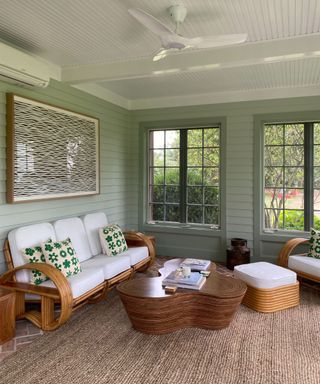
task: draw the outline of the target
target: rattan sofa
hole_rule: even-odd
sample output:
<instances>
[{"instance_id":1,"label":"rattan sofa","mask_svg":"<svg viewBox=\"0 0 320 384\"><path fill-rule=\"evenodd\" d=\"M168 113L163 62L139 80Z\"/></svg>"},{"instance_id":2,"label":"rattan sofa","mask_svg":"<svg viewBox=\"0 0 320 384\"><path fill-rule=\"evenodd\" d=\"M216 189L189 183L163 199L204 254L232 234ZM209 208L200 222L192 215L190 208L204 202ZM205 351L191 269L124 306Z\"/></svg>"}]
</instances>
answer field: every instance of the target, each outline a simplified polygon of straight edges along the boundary
<instances>
[{"instance_id":1,"label":"rattan sofa","mask_svg":"<svg viewBox=\"0 0 320 384\"><path fill-rule=\"evenodd\" d=\"M102 254L98 230L108 224L107 218L103 212L91 213L81 218L77 217L59 220L53 223L40 223L18 228L9 232L8 238L5 242L4 253L9 270L0 277L0 285L16 291L16 317L28 319L43 330L54 330L66 322L70 317L73 311L88 302L92 303L103 299L108 291L118 283L132 277L135 271L146 269L155 259L155 250L153 238L137 232L125 232L125 236L129 249L119 255L109 257ZM70 238L80 261L82 272L74 276L67 278L59 271L49 264L43 263L37 263L27 264L20 252L22 248L31 247L49 239L62 240L70 236ZM46 274L49 280L38 285L31 284L29 272L35 269ZM35 301L40 302L40 310L26 310L26 302ZM56 315L55 308L56 303L60 303L60 310Z\"/></svg>"}]
</instances>

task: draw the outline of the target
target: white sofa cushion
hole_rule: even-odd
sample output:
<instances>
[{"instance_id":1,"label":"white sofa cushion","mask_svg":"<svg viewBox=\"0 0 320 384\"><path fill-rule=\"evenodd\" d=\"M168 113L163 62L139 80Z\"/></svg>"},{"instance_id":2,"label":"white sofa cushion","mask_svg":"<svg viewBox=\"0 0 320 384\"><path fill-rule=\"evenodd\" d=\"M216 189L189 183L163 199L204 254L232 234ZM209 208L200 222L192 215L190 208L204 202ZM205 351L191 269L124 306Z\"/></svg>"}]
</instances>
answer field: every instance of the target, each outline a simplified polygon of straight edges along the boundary
<instances>
[{"instance_id":1,"label":"white sofa cushion","mask_svg":"<svg viewBox=\"0 0 320 384\"><path fill-rule=\"evenodd\" d=\"M148 258L149 254L148 247L144 246L140 246L142 247L133 247L124 252L122 252L120 256L129 256L130 258L130 262L132 266L147 258Z\"/></svg>"},{"instance_id":2,"label":"white sofa cushion","mask_svg":"<svg viewBox=\"0 0 320 384\"><path fill-rule=\"evenodd\" d=\"M73 298L74 299L84 294L95 287L104 282L104 276L103 272L101 268L86 268L82 263L82 271L76 275L71 276L67 278L70 284L72 292ZM50 280L41 284L40 286L55 287L54 283Z\"/></svg>"},{"instance_id":3,"label":"white sofa cushion","mask_svg":"<svg viewBox=\"0 0 320 384\"><path fill-rule=\"evenodd\" d=\"M234 276L242 280L252 287L259 288L268 288L266 289L275 288L281 286L288 285L296 283L296 273L285 268L266 262L257 262L255 263L239 265L234 268Z\"/></svg>"},{"instance_id":4,"label":"white sofa cushion","mask_svg":"<svg viewBox=\"0 0 320 384\"><path fill-rule=\"evenodd\" d=\"M288 268L308 274L318 277L320 277L320 260L316 258L298 255L290 255L288 261Z\"/></svg>"},{"instance_id":5,"label":"white sofa cushion","mask_svg":"<svg viewBox=\"0 0 320 384\"><path fill-rule=\"evenodd\" d=\"M86 233L87 233L89 243L92 255L98 255L102 253L102 249L99 236L99 229L104 227L108 225L108 221L106 216L104 212L94 213L88 214L83 217L83 221Z\"/></svg>"},{"instance_id":6,"label":"white sofa cushion","mask_svg":"<svg viewBox=\"0 0 320 384\"><path fill-rule=\"evenodd\" d=\"M9 232L8 237L12 257L14 268L27 263L21 252L21 249L37 246L51 238L55 241L56 237L53 226L49 223L40 223L37 224L21 227L13 230ZM28 271L24 270L22 271L18 271L16 275L17 281L22 282L30 282L30 275Z\"/></svg>"},{"instance_id":7,"label":"white sofa cushion","mask_svg":"<svg viewBox=\"0 0 320 384\"><path fill-rule=\"evenodd\" d=\"M56 234L57 240L64 240L69 237L75 249L80 262L84 261L91 258L92 256L86 232L83 224L80 218L75 217L75 218L62 219L55 222L54 227Z\"/></svg>"},{"instance_id":8,"label":"white sofa cushion","mask_svg":"<svg viewBox=\"0 0 320 384\"><path fill-rule=\"evenodd\" d=\"M89 260L87 260L81 263L81 268L90 268L92 267L97 268L101 268L103 271L105 279L109 279L129 269L130 269L130 258L127 256L108 256L101 254L93 257Z\"/></svg>"}]
</instances>

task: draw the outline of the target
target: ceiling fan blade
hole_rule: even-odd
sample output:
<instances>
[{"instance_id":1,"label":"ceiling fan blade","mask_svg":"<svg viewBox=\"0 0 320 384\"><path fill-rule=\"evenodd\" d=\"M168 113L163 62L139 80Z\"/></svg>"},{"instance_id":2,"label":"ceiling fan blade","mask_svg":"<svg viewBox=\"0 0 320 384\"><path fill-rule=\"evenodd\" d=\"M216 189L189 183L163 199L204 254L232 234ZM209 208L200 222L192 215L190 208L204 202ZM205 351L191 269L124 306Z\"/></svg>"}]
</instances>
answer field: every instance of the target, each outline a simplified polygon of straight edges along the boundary
<instances>
[{"instance_id":1,"label":"ceiling fan blade","mask_svg":"<svg viewBox=\"0 0 320 384\"><path fill-rule=\"evenodd\" d=\"M176 36L176 33L174 32L164 24L160 21L151 15L144 11L140 9L129 8L128 11L132 16L147 28L155 34L161 37L171 35Z\"/></svg>"},{"instance_id":2,"label":"ceiling fan blade","mask_svg":"<svg viewBox=\"0 0 320 384\"><path fill-rule=\"evenodd\" d=\"M158 61L164 58L168 55L169 51L169 49L161 48L161 49L157 51L153 58L153 62Z\"/></svg>"},{"instance_id":3,"label":"ceiling fan blade","mask_svg":"<svg viewBox=\"0 0 320 384\"><path fill-rule=\"evenodd\" d=\"M248 36L247 34L227 34L225 35L207 36L199 37L188 39L189 41L189 45L190 45L195 48L209 48L225 46L236 44L239 44L246 41Z\"/></svg>"}]
</instances>

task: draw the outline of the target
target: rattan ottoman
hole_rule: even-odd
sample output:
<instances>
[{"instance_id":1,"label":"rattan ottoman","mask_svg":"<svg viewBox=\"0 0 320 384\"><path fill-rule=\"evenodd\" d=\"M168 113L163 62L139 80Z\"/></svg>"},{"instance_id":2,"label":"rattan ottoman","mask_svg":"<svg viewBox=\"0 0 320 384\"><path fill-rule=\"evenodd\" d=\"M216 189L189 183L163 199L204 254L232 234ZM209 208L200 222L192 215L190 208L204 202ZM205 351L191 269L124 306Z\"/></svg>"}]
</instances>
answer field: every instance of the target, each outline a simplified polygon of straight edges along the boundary
<instances>
[{"instance_id":1,"label":"rattan ottoman","mask_svg":"<svg viewBox=\"0 0 320 384\"><path fill-rule=\"evenodd\" d=\"M265 262L255 262L257 263L245 264L235 267L234 272L234 276L246 282L248 288L242 303L248 307L259 312L270 313L289 308L299 305L299 283L295 272L273 264Z\"/></svg>"}]
</instances>

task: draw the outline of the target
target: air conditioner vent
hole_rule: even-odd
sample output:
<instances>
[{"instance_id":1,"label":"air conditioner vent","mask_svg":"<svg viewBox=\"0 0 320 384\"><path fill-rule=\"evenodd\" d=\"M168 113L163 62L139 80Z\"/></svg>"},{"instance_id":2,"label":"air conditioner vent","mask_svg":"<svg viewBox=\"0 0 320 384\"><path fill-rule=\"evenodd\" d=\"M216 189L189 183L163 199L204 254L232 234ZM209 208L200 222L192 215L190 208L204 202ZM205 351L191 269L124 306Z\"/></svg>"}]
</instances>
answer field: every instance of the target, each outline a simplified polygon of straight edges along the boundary
<instances>
[{"instance_id":1,"label":"air conditioner vent","mask_svg":"<svg viewBox=\"0 0 320 384\"><path fill-rule=\"evenodd\" d=\"M45 63L34 57L2 43L0 43L0 78L1 80L21 85L45 88L49 83L49 71L47 66Z\"/></svg>"}]
</instances>

